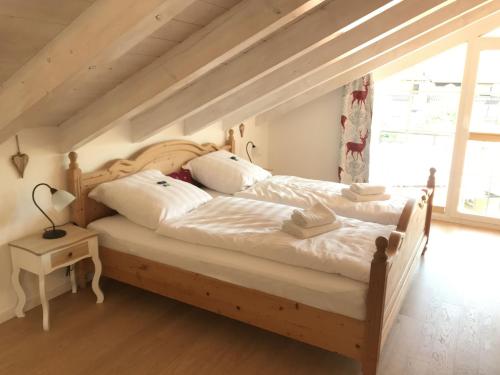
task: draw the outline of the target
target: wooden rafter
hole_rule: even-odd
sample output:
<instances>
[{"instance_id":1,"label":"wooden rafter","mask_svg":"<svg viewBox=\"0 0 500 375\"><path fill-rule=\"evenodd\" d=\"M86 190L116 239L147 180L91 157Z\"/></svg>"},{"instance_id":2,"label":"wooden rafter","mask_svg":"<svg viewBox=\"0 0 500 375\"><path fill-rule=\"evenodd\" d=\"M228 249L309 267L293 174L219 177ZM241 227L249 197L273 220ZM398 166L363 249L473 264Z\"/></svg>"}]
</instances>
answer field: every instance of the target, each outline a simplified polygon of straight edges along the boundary
<instances>
[{"instance_id":1,"label":"wooden rafter","mask_svg":"<svg viewBox=\"0 0 500 375\"><path fill-rule=\"evenodd\" d=\"M289 62L301 56L338 35L341 30L356 21L390 2L383 0L335 0L330 2L323 7L311 13L231 61L227 64L202 77L187 88L173 95L158 105L142 114L131 120L133 140L139 141L155 134L162 129L173 124L194 112L230 94L234 91Z\"/></svg>"},{"instance_id":2,"label":"wooden rafter","mask_svg":"<svg viewBox=\"0 0 500 375\"><path fill-rule=\"evenodd\" d=\"M23 127L30 126L21 118L25 112L49 95L62 84L81 71L88 71L90 75L98 67L116 59L134 47L147 36L151 34L192 3L194 0L98 0L2 85L0 93L0 142L12 135Z\"/></svg>"},{"instance_id":3,"label":"wooden rafter","mask_svg":"<svg viewBox=\"0 0 500 375\"><path fill-rule=\"evenodd\" d=\"M457 45L466 42L472 37L481 35L499 26L500 20L500 11L493 11L494 4L490 4L487 8L470 13L391 51L379 57L320 84L311 88L307 91L299 93L285 101L274 106L270 104L267 111L257 116L256 123L261 124L271 124L286 113L336 89L372 70L377 73L379 68L384 71L383 76L389 75L420 62ZM237 121L238 118L226 119L227 128L232 121Z\"/></svg>"},{"instance_id":4,"label":"wooden rafter","mask_svg":"<svg viewBox=\"0 0 500 375\"><path fill-rule=\"evenodd\" d=\"M325 94L363 75L440 39L453 34L470 24L477 22L500 9L500 2L496 1L488 2L480 7L476 7L464 13L464 7L472 3L464 1L454 3L383 39L366 48L359 51L314 73L277 90L226 116L222 120L225 127L229 127L249 117L258 115L259 124L266 123L277 116L294 107ZM424 34L421 30L427 30Z\"/></svg>"},{"instance_id":5,"label":"wooden rafter","mask_svg":"<svg viewBox=\"0 0 500 375\"><path fill-rule=\"evenodd\" d=\"M194 80L248 48L253 44L291 22L322 2L324 0L248 0L238 4L212 22L166 53L150 65L129 78L61 125L61 150L66 151L82 146L116 124L169 96L174 92L192 83Z\"/></svg>"},{"instance_id":6,"label":"wooden rafter","mask_svg":"<svg viewBox=\"0 0 500 375\"><path fill-rule=\"evenodd\" d=\"M400 43L404 41L412 35L429 29L457 14L461 14L472 7L485 2L485 0L459 1L443 7L444 1L424 0L416 3L412 2L403 2L391 8L362 24L292 62L278 69L225 98L198 112L184 120L184 131L187 135L192 134L204 128L217 120L237 111L251 113L254 102L263 102L263 97L276 92L276 99L292 94L298 90L303 90L316 82L324 81L333 75L339 73L338 66L343 66L347 69L352 67L352 62L344 63L345 60L349 60L353 53L364 47L363 53L367 59L382 49L380 45L370 49L370 45L385 35L397 34L397 37L388 38L383 47L393 46L396 41ZM431 13L420 22L422 15ZM406 23L412 25L405 28ZM405 30L411 28L411 33Z\"/></svg>"}]
</instances>

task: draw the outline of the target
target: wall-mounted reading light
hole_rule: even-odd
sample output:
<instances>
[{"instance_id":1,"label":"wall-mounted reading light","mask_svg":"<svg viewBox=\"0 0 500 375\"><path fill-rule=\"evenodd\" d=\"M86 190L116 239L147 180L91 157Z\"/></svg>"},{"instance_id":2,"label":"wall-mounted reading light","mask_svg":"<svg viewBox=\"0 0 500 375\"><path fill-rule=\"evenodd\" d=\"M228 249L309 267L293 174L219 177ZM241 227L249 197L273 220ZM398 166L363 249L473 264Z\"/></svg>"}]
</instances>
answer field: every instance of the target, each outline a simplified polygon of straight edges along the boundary
<instances>
[{"instance_id":1,"label":"wall-mounted reading light","mask_svg":"<svg viewBox=\"0 0 500 375\"><path fill-rule=\"evenodd\" d=\"M253 161L250 155L249 148L250 144L251 145L253 150L254 148L255 150L256 146L253 142L254 141L249 141L248 143L247 141L246 147L246 151L249 161L253 163Z\"/></svg>"}]
</instances>

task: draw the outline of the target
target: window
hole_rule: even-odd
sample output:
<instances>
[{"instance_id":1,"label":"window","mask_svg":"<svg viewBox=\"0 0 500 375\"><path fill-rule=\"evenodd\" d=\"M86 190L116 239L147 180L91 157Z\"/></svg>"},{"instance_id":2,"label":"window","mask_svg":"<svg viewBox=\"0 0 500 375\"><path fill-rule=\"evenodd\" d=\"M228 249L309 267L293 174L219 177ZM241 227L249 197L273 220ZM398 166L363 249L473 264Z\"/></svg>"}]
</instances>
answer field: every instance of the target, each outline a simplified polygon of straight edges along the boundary
<instances>
[{"instance_id":1,"label":"window","mask_svg":"<svg viewBox=\"0 0 500 375\"><path fill-rule=\"evenodd\" d=\"M500 158L500 73L498 68L500 64L500 50L481 50L479 54L479 59L472 103L472 107L468 140L466 145L465 160L460 193L459 211L468 214L497 218L500 218L500 169L498 165Z\"/></svg>"},{"instance_id":2,"label":"window","mask_svg":"<svg viewBox=\"0 0 500 375\"><path fill-rule=\"evenodd\" d=\"M500 134L500 64L500 50L485 50L480 52L478 68L474 96L472 114L470 126L470 132L478 132L495 133Z\"/></svg>"},{"instance_id":3,"label":"window","mask_svg":"<svg viewBox=\"0 0 500 375\"><path fill-rule=\"evenodd\" d=\"M377 82L375 88L371 146L370 181L395 186L422 186L428 175L428 167L436 167L438 172L435 206L445 206L448 180L450 172L459 103L466 53L466 45L461 45L431 58L399 73Z\"/></svg>"},{"instance_id":4,"label":"window","mask_svg":"<svg viewBox=\"0 0 500 375\"><path fill-rule=\"evenodd\" d=\"M464 168L463 181L461 189L461 200L459 210L464 213L485 216L500 218L500 169L497 162L500 161L500 143L494 142L485 142L469 140L467 146L466 156Z\"/></svg>"},{"instance_id":5,"label":"window","mask_svg":"<svg viewBox=\"0 0 500 375\"><path fill-rule=\"evenodd\" d=\"M371 144L370 181L377 183L384 183L395 186L421 186L427 174L427 167L433 166L438 169L435 205L444 208L445 217L462 220L492 224L500 227L500 125L500 27L492 31L474 36L469 35L467 44L458 46L376 82ZM409 63L409 59L389 63L379 74L389 74ZM429 56L436 51L437 45L430 45L414 56Z\"/></svg>"}]
</instances>

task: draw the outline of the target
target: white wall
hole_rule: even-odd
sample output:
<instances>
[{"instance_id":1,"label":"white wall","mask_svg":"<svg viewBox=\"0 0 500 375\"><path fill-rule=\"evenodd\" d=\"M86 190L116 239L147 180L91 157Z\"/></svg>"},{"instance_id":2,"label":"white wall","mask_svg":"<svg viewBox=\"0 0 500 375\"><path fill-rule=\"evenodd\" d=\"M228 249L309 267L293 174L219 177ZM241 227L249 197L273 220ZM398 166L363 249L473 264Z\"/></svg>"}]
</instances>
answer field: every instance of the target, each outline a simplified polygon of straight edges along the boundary
<instances>
[{"instance_id":1,"label":"white wall","mask_svg":"<svg viewBox=\"0 0 500 375\"><path fill-rule=\"evenodd\" d=\"M45 182L57 187L65 185L63 162L63 156L57 153L53 139L55 132L45 130L41 131L27 130L20 135L21 151L29 155L30 160L26 170L24 179L17 178L17 173L11 163L10 156L16 153L15 141L12 139L0 144L0 174L1 178L0 189L0 322L9 318L13 315L13 307L16 301L15 295L11 286L11 259L7 243L16 238L41 230L49 225L47 221L31 202L31 191L38 182ZM37 279L33 275L23 272L21 276L21 281L27 293L27 308L32 307L39 303L38 298ZM62 277L64 270L48 279L48 290L56 294L67 289L67 281ZM49 207L50 195L43 187L37 191L37 200L42 207ZM67 219L67 211L59 214L52 210L48 210L49 215L58 223L64 223Z\"/></svg>"},{"instance_id":2,"label":"white wall","mask_svg":"<svg viewBox=\"0 0 500 375\"><path fill-rule=\"evenodd\" d=\"M14 316L14 309L16 298L11 285L11 261L7 243L12 240L30 234L40 232L48 223L31 201L31 190L37 183L42 182L64 189L66 184L65 169L68 163L66 156L58 152L56 141L56 130L48 128L24 130L20 135L21 151L28 154L30 158L24 179L17 178L17 173L11 164L10 158L16 151L15 141L12 139L0 144L0 312L0 323ZM148 145L170 139L190 139L199 143L212 142L220 145L224 143L225 134L220 125L215 125L190 137L182 137L182 127L175 126L142 143L131 143L129 135L130 131L128 124L124 124L111 130L78 150L80 168L84 171L92 171L111 159L128 157L136 151ZM260 146L260 152L254 156L256 161L264 166L268 164L265 150L267 142L266 128L255 128L253 120L245 121L246 129L244 140L240 138L239 130L235 128L237 144L237 153L241 156L245 156L244 145L250 138ZM27 309L39 304L37 278L26 272L21 272L21 282L27 293ZM69 289L69 284L63 269L47 277L49 296L57 295ZM38 201L43 208L50 207L50 194L41 187L37 194ZM59 214L49 208L47 211L58 225L68 220L68 211Z\"/></svg>"},{"instance_id":3,"label":"white wall","mask_svg":"<svg viewBox=\"0 0 500 375\"><path fill-rule=\"evenodd\" d=\"M269 126L269 163L275 174L295 175L310 178L337 181L338 153L338 145L340 133L341 88L293 110L272 123L264 126Z\"/></svg>"}]
</instances>

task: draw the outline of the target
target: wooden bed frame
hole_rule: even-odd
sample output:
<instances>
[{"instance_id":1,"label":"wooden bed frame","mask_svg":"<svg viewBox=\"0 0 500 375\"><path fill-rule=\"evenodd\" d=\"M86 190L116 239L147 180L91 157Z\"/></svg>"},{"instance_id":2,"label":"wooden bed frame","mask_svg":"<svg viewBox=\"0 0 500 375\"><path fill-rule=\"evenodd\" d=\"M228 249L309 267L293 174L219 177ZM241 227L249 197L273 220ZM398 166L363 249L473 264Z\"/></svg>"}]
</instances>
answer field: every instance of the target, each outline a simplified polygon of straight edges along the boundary
<instances>
[{"instance_id":1,"label":"wooden bed frame","mask_svg":"<svg viewBox=\"0 0 500 375\"><path fill-rule=\"evenodd\" d=\"M359 320L286 299L131 255L100 246L100 256L103 267L103 275L267 330L334 352L341 354L360 361L365 375L376 375L381 349L401 306L420 256L425 250L428 240L435 182L434 177L435 170L431 169L427 185L418 200L408 200L397 226L387 239L379 236L376 241L377 250L372 259L366 309L366 320ZM69 153L68 185L70 191L77 197L71 208L72 221L83 228L96 219L115 214L113 210L89 198L88 194L91 189L101 183L123 177L144 169L156 168L167 174L177 170L190 159L220 149L234 150L234 135L231 131L225 146L219 147L212 144L199 145L188 141L167 141L147 148L128 160L118 160L98 171L82 174L77 163L77 153Z\"/></svg>"}]
</instances>

